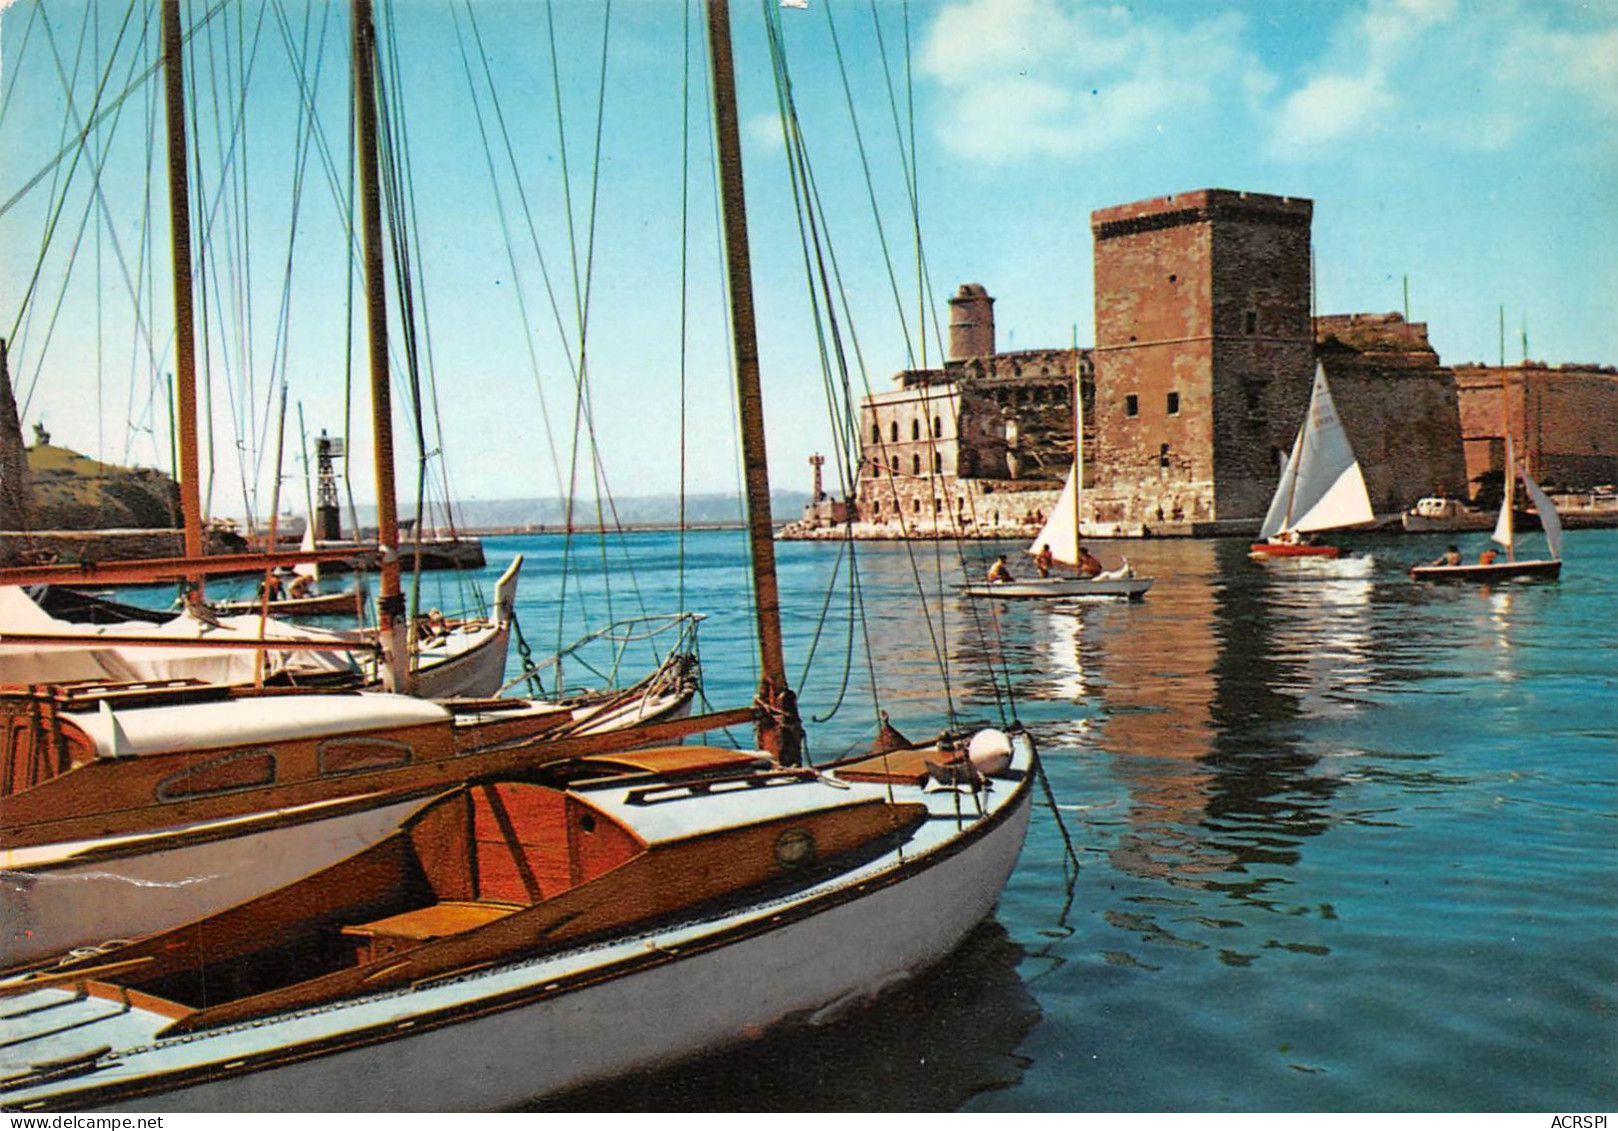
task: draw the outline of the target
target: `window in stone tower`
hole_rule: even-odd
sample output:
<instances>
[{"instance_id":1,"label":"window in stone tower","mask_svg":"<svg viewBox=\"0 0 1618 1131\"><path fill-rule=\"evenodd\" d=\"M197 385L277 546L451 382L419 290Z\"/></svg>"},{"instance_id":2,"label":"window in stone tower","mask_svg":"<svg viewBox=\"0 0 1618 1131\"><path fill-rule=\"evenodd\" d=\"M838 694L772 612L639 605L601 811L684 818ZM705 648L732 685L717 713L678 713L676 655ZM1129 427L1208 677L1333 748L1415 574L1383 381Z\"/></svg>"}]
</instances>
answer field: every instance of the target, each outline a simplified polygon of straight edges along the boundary
<instances>
[{"instance_id":1,"label":"window in stone tower","mask_svg":"<svg viewBox=\"0 0 1618 1131\"><path fill-rule=\"evenodd\" d=\"M912 419L911 423L912 441L920 440L920 421L916 419Z\"/></svg>"},{"instance_id":2,"label":"window in stone tower","mask_svg":"<svg viewBox=\"0 0 1618 1131\"><path fill-rule=\"evenodd\" d=\"M1168 392L1166 400L1166 410L1168 415L1178 415L1180 407L1180 398L1178 392Z\"/></svg>"},{"instance_id":3,"label":"window in stone tower","mask_svg":"<svg viewBox=\"0 0 1618 1131\"><path fill-rule=\"evenodd\" d=\"M1245 323L1244 332L1248 335L1254 335L1257 331L1257 312L1253 310L1248 310L1245 314Z\"/></svg>"},{"instance_id":4,"label":"window in stone tower","mask_svg":"<svg viewBox=\"0 0 1618 1131\"><path fill-rule=\"evenodd\" d=\"M880 445L881 441L880 428L879 423L873 422L871 429L871 441L873 445Z\"/></svg>"},{"instance_id":5,"label":"window in stone tower","mask_svg":"<svg viewBox=\"0 0 1618 1131\"><path fill-rule=\"evenodd\" d=\"M1128 394L1125 398L1125 408L1126 416L1131 417L1137 416L1139 407L1137 394Z\"/></svg>"},{"instance_id":6,"label":"window in stone tower","mask_svg":"<svg viewBox=\"0 0 1618 1131\"><path fill-rule=\"evenodd\" d=\"M892 442L899 442L899 425L896 419L890 424L890 438Z\"/></svg>"}]
</instances>

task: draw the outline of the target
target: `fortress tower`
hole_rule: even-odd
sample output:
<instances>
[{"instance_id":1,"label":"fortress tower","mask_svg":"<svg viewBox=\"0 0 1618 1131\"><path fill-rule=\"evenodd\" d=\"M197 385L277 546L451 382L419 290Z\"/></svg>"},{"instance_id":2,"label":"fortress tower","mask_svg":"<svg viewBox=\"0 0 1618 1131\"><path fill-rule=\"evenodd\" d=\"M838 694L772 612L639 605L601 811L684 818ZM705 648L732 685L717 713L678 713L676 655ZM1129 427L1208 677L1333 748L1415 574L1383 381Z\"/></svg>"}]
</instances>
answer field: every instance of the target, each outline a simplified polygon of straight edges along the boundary
<instances>
[{"instance_id":1,"label":"fortress tower","mask_svg":"<svg viewBox=\"0 0 1618 1131\"><path fill-rule=\"evenodd\" d=\"M1310 236L1312 201L1213 188L1106 208L1093 213L1095 301L1095 434L1098 438L1096 482L1086 497L1086 521L1122 528L1261 517L1275 486L1278 458L1289 448L1307 403L1314 364L1310 316Z\"/></svg>"},{"instance_id":2,"label":"fortress tower","mask_svg":"<svg viewBox=\"0 0 1618 1131\"><path fill-rule=\"evenodd\" d=\"M988 358L995 354L995 330L993 308L994 301L982 284L968 283L960 286L956 294L948 300L951 309L947 361L952 363L967 361L974 358Z\"/></svg>"}]
</instances>

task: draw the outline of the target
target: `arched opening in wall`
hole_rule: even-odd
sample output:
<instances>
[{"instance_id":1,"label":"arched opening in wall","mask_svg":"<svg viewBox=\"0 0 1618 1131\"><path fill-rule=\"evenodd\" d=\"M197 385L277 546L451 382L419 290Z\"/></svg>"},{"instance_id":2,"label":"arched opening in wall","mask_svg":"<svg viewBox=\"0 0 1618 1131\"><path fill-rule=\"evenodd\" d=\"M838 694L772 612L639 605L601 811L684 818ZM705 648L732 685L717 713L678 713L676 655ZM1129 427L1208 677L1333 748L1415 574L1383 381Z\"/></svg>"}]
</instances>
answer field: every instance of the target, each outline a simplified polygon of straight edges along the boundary
<instances>
[{"instance_id":1,"label":"arched opening in wall","mask_svg":"<svg viewBox=\"0 0 1618 1131\"><path fill-rule=\"evenodd\" d=\"M899 455L895 454L891 458L891 471L896 475L899 473L900 469Z\"/></svg>"},{"instance_id":2,"label":"arched opening in wall","mask_svg":"<svg viewBox=\"0 0 1618 1131\"><path fill-rule=\"evenodd\" d=\"M1158 460L1160 469L1167 469L1170 465L1170 445L1166 443L1160 444L1159 458Z\"/></svg>"},{"instance_id":3,"label":"arched opening in wall","mask_svg":"<svg viewBox=\"0 0 1618 1131\"><path fill-rule=\"evenodd\" d=\"M1180 410L1180 394L1176 391L1167 393L1166 400L1166 411L1168 415L1177 415Z\"/></svg>"},{"instance_id":4,"label":"arched opening in wall","mask_svg":"<svg viewBox=\"0 0 1618 1131\"><path fill-rule=\"evenodd\" d=\"M914 514L921 514L921 501L918 497L912 500L912 509Z\"/></svg>"},{"instance_id":5,"label":"arched opening in wall","mask_svg":"<svg viewBox=\"0 0 1618 1131\"><path fill-rule=\"evenodd\" d=\"M1247 335L1254 335L1257 331L1257 312L1254 310L1247 310L1244 316L1244 333Z\"/></svg>"},{"instance_id":6,"label":"arched opening in wall","mask_svg":"<svg viewBox=\"0 0 1618 1131\"><path fill-rule=\"evenodd\" d=\"M914 454L912 458L912 465L913 469L912 474L916 475L920 475L922 470L921 459L920 454Z\"/></svg>"},{"instance_id":7,"label":"arched opening in wall","mask_svg":"<svg viewBox=\"0 0 1618 1131\"><path fill-rule=\"evenodd\" d=\"M920 421L917 419L912 419L911 425L912 441L920 440Z\"/></svg>"},{"instance_id":8,"label":"arched opening in wall","mask_svg":"<svg viewBox=\"0 0 1618 1131\"><path fill-rule=\"evenodd\" d=\"M941 417L934 415L932 423L932 432L933 438L942 438L943 433Z\"/></svg>"},{"instance_id":9,"label":"arched opening in wall","mask_svg":"<svg viewBox=\"0 0 1618 1131\"><path fill-rule=\"evenodd\" d=\"M1139 399L1137 394L1128 394L1125 398L1125 412L1127 417L1134 417L1138 415L1139 407Z\"/></svg>"},{"instance_id":10,"label":"arched opening in wall","mask_svg":"<svg viewBox=\"0 0 1618 1131\"><path fill-rule=\"evenodd\" d=\"M933 472L940 475L943 471L943 461L942 454L935 451L933 454Z\"/></svg>"},{"instance_id":11,"label":"arched opening in wall","mask_svg":"<svg viewBox=\"0 0 1618 1131\"><path fill-rule=\"evenodd\" d=\"M881 441L880 424L874 421L871 427L871 441L873 445L880 445Z\"/></svg>"},{"instance_id":12,"label":"arched opening in wall","mask_svg":"<svg viewBox=\"0 0 1618 1131\"><path fill-rule=\"evenodd\" d=\"M874 499L872 503L872 512L873 516L880 516L882 512L882 505L880 499Z\"/></svg>"}]
</instances>

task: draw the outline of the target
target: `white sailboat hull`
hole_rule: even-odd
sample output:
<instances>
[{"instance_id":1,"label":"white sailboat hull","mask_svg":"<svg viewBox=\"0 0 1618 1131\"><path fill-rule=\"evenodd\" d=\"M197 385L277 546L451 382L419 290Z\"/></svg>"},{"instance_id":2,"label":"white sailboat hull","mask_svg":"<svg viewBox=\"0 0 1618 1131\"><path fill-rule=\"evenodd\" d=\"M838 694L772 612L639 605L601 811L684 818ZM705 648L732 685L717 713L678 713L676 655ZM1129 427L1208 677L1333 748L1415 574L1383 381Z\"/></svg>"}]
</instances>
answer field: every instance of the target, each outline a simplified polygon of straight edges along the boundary
<instances>
[{"instance_id":1,"label":"white sailboat hull","mask_svg":"<svg viewBox=\"0 0 1618 1131\"><path fill-rule=\"evenodd\" d=\"M970 583L961 588L968 596L1009 599L1026 598L1081 598L1086 597L1139 599L1153 586L1153 579L1148 577L1102 578L1052 578Z\"/></svg>"},{"instance_id":2,"label":"white sailboat hull","mask_svg":"<svg viewBox=\"0 0 1618 1131\"><path fill-rule=\"evenodd\" d=\"M153 933L253 898L341 860L387 836L424 799L417 797L320 816L336 808L330 803L181 828L139 841L149 847L106 856L117 844L94 842L7 851L0 877L0 922L7 924L8 937L0 941L0 968L36 961L74 948Z\"/></svg>"},{"instance_id":3,"label":"white sailboat hull","mask_svg":"<svg viewBox=\"0 0 1618 1131\"><path fill-rule=\"evenodd\" d=\"M958 829L956 812L970 813L974 802L952 792L925 795L934 815L908 846L798 893L753 903L726 914L374 997L166 1041L152 1039L166 1019L108 1010L105 1000L72 1000L72 989L42 989L12 1004L53 1010L52 1027L88 1017L73 1033L76 1042L110 1043L125 1050L84 1075L6 1096L14 1111L43 1104L104 1110L234 1111L453 1110L500 1108L749 1040L772 1025L857 1004L944 957L993 909L1022 849L1031 815L1034 765L1023 755L1019 780L997 783L1006 793L987 815ZM885 786L855 783L850 788L882 796Z\"/></svg>"}]
</instances>

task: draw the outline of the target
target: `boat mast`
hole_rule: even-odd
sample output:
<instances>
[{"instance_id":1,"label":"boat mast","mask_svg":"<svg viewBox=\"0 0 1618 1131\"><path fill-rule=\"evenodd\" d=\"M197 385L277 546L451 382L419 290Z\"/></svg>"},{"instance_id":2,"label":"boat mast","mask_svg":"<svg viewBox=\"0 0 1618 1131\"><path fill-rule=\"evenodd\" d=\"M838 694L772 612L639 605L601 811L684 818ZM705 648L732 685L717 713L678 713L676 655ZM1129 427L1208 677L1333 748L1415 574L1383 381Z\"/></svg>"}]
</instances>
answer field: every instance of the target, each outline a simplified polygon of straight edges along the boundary
<instances>
[{"instance_id":1,"label":"boat mast","mask_svg":"<svg viewBox=\"0 0 1618 1131\"><path fill-rule=\"evenodd\" d=\"M1515 476L1514 457L1510 421L1508 384L1506 375L1502 366L1501 380L1502 404L1502 434L1504 446L1504 477L1500 526L1505 536L1504 543L1509 561L1514 560L1514 488Z\"/></svg>"},{"instance_id":2,"label":"boat mast","mask_svg":"<svg viewBox=\"0 0 1618 1131\"><path fill-rule=\"evenodd\" d=\"M404 597L401 584L387 340L387 325L377 149L377 120L374 67L376 37L371 0L352 0L352 66L355 98L372 405L373 446L378 510L378 539L381 552L379 614L379 629L383 651L383 682L388 691L407 690L411 679L406 656Z\"/></svg>"},{"instance_id":3,"label":"boat mast","mask_svg":"<svg viewBox=\"0 0 1618 1131\"><path fill-rule=\"evenodd\" d=\"M1082 499L1084 471L1082 383L1080 356L1077 344L1077 329L1075 324L1073 328L1072 345L1074 364L1074 440L1075 448L1073 473L1074 477L1073 508L1074 536L1074 563L1077 567L1082 539Z\"/></svg>"},{"instance_id":4,"label":"boat mast","mask_svg":"<svg viewBox=\"0 0 1618 1131\"><path fill-rule=\"evenodd\" d=\"M802 725L785 671L760 382L733 63L727 0L708 0L707 13L720 184L747 503L761 665L761 681L756 704L760 712L756 726L758 747L774 755L782 765L798 765L802 755Z\"/></svg>"},{"instance_id":5,"label":"boat mast","mask_svg":"<svg viewBox=\"0 0 1618 1131\"><path fill-rule=\"evenodd\" d=\"M179 0L164 0L162 6L172 275L174 292L178 450L177 472L181 501L185 558L196 559L204 554L200 499L190 225L183 67L183 38ZM187 579L199 599L202 595L203 575L195 574Z\"/></svg>"}]
</instances>

